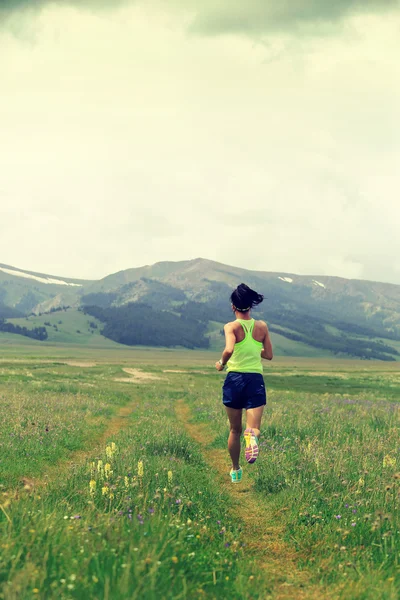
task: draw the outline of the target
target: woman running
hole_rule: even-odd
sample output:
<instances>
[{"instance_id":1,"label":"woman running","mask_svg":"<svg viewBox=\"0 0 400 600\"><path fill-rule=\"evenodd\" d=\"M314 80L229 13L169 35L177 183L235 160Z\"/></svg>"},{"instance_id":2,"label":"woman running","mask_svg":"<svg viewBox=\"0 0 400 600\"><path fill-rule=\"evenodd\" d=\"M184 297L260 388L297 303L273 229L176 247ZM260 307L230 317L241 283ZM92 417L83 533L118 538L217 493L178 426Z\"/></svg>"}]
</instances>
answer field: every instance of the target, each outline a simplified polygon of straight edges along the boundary
<instances>
[{"instance_id":1,"label":"woman running","mask_svg":"<svg viewBox=\"0 0 400 600\"><path fill-rule=\"evenodd\" d=\"M272 360L273 356L272 346L267 325L264 321L255 321L251 316L251 309L263 301L264 297L242 283L231 294L232 309L236 317L235 321L227 323L224 328L226 343L221 359L215 365L218 371L223 371L226 365L228 374L223 385L223 400L230 423L230 434L228 440L228 448L232 463L232 468L230 472L232 483L239 483L242 478L242 469L239 464L240 450L240 438L242 431L242 410L246 409L246 428L244 435L246 445L245 456L247 462L254 463L259 453L258 442L263 411L266 404L266 392L262 374L263 368L261 359Z\"/></svg>"}]
</instances>

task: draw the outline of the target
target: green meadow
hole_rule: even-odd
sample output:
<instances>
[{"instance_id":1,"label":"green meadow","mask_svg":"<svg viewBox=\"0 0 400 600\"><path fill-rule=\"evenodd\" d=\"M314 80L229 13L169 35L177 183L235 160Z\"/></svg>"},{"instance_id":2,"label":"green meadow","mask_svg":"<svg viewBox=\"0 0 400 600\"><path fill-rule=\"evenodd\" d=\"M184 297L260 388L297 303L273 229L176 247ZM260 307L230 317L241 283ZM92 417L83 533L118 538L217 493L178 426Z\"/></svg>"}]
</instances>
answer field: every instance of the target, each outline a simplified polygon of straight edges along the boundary
<instances>
[{"instance_id":1,"label":"green meadow","mask_svg":"<svg viewBox=\"0 0 400 600\"><path fill-rule=\"evenodd\" d=\"M199 599L397 599L400 595L400 538L399 527L400 453L399 425L400 375L397 363L282 358L264 368L269 400L264 419L259 460L253 465L245 465L242 485L231 486L226 443L229 428L220 398L223 376L212 368L218 356L213 353L141 349L45 347L39 353L36 345L8 346L4 337L0 367L0 599Z\"/></svg>"}]
</instances>

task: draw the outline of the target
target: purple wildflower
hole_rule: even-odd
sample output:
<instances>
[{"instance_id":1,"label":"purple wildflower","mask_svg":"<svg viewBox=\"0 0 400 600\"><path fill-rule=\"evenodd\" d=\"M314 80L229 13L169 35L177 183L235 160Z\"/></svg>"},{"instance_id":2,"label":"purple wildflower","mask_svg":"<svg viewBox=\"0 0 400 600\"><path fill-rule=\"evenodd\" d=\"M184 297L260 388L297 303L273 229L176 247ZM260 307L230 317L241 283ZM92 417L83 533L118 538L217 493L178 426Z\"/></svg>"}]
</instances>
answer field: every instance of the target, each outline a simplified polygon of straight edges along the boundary
<instances>
[{"instance_id":1,"label":"purple wildflower","mask_svg":"<svg viewBox=\"0 0 400 600\"><path fill-rule=\"evenodd\" d=\"M230 543L226 542L228 543L225 543L225 547L227 548L230 547Z\"/></svg>"},{"instance_id":2,"label":"purple wildflower","mask_svg":"<svg viewBox=\"0 0 400 600\"><path fill-rule=\"evenodd\" d=\"M336 520L337 519L341 519L341 515L335 515Z\"/></svg>"},{"instance_id":3,"label":"purple wildflower","mask_svg":"<svg viewBox=\"0 0 400 600\"><path fill-rule=\"evenodd\" d=\"M149 508L148 511L151 515L152 514L155 512L154 509L155 508Z\"/></svg>"},{"instance_id":4,"label":"purple wildflower","mask_svg":"<svg viewBox=\"0 0 400 600\"><path fill-rule=\"evenodd\" d=\"M352 527L355 527L356 525L355 521L354 523L353 521L351 524Z\"/></svg>"},{"instance_id":5,"label":"purple wildflower","mask_svg":"<svg viewBox=\"0 0 400 600\"><path fill-rule=\"evenodd\" d=\"M80 515L77 515L73 516L73 519L81 519L81 516Z\"/></svg>"}]
</instances>

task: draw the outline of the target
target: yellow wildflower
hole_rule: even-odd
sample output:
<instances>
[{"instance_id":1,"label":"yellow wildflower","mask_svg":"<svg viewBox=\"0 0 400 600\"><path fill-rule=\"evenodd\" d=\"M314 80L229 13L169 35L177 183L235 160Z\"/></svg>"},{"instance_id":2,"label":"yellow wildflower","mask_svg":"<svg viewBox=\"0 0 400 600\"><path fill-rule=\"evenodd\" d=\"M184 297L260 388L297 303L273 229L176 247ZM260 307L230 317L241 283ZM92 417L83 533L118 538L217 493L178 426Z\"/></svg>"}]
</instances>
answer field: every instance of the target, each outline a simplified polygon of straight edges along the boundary
<instances>
[{"instance_id":1,"label":"yellow wildflower","mask_svg":"<svg viewBox=\"0 0 400 600\"><path fill-rule=\"evenodd\" d=\"M94 495L96 488L97 484L95 480L93 479L91 479L89 483L90 493L92 495Z\"/></svg>"},{"instance_id":2,"label":"yellow wildflower","mask_svg":"<svg viewBox=\"0 0 400 600\"><path fill-rule=\"evenodd\" d=\"M389 455L386 455L383 459L383 466L384 468L389 467L394 467L396 464L396 458Z\"/></svg>"},{"instance_id":3,"label":"yellow wildflower","mask_svg":"<svg viewBox=\"0 0 400 600\"><path fill-rule=\"evenodd\" d=\"M111 448L114 454L117 450L117 447L115 443L113 441L111 444Z\"/></svg>"},{"instance_id":4,"label":"yellow wildflower","mask_svg":"<svg viewBox=\"0 0 400 600\"><path fill-rule=\"evenodd\" d=\"M143 477L144 473L143 461L139 460L137 465L138 477Z\"/></svg>"},{"instance_id":5,"label":"yellow wildflower","mask_svg":"<svg viewBox=\"0 0 400 600\"><path fill-rule=\"evenodd\" d=\"M113 456L113 451L111 447L112 446L107 445L106 448L106 454L107 458L111 459Z\"/></svg>"},{"instance_id":6,"label":"yellow wildflower","mask_svg":"<svg viewBox=\"0 0 400 600\"><path fill-rule=\"evenodd\" d=\"M128 489L130 484L129 479L126 475L124 478L124 483L126 488Z\"/></svg>"},{"instance_id":7,"label":"yellow wildflower","mask_svg":"<svg viewBox=\"0 0 400 600\"><path fill-rule=\"evenodd\" d=\"M97 471L100 472L102 471L103 467L103 462L102 460L98 460L97 467Z\"/></svg>"},{"instance_id":8,"label":"yellow wildflower","mask_svg":"<svg viewBox=\"0 0 400 600\"><path fill-rule=\"evenodd\" d=\"M102 495L104 496L108 495L109 491L109 488L107 486L103 486L105 487L102 487Z\"/></svg>"},{"instance_id":9,"label":"yellow wildflower","mask_svg":"<svg viewBox=\"0 0 400 600\"><path fill-rule=\"evenodd\" d=\"M175 556L173 556L172 559L171 559L174 564L178 563L178 558Z\"/></svg>"},{"instance_id":10,"label":"yellow wildflower","mask_svg":"<svg viewBox=\"0 0 400 600\"><path fill-rule=\"evenodd\" d=\"M313 448L312 442L310 440L307 445L306 452L308 454L310 454L312 452Z\"/></svg>"},{"instance_id":11,"label":"yellow wildflower","mask_svg":"<svg viewBox=\"0 0 400 600\"><path fill-rule=\"evenodd\" d=\"M106 463L104 467L105 478L106 476L107 480L113 473L113 471L111 469L111 465L108 463Z\"/></svg>"},{"instance_id":12,"label":"yellow wildflower","mask_svg":"<svg viewBox=\"0 0 400 600\"><path fill-rule=\"evenodd\" d=\"M365 480L362 478L360 478L358 482L358 485L361 487L365 485Z\"/></svg>"},{"instance_id":13,"label":"yellow wildflower","mask_svg":"<svg viewBox=\"0 0 400 600\"><path fill-rule=\"evenodd\" d=\"M172 484L173 476L173 475L172 471L168 471L168 483Z\"/></svg>"}]
</instances>

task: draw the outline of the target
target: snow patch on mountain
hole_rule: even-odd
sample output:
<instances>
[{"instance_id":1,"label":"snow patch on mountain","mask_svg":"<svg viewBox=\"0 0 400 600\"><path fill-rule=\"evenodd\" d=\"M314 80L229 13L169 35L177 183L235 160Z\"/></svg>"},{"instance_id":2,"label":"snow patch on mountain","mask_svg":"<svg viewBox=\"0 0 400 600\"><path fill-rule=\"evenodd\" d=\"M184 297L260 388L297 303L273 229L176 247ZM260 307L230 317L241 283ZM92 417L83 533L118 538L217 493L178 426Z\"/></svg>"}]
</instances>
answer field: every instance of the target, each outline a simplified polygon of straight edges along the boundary
<instances>
[{"instance_id":1,"label":"snow patch on mountain","mask_svg":"<svg viewBox=\"0 0 400 600\"><path fill-rule=\"evenodd\" d=\"M60 285L75 287L82 287L82 284L70 283L61 280L48 277L41 277L29 274L24 272L6 268L0 266L0 270L9 275L34 280L43 284Z\"/></svg>"},{"instance_id":2,"label":"snow patch on mountain","mask_svg":"<svg viewBox=\"0 0 400 600\"><path fill-rule=\"evenodd\" d=\"M288 277L279 277L281 276L277 277L282 281L289 283L293 283L293 279Z\"/></svg>"},{"instance_id":3,"label":"snow patch on mountain","mask_svg":"<svg viewBox=\"0 0 400 600\"><path fill-rule=\"evenodd\" d=\"M321 287L325 289L326 289L326 286L322 283L316 280L313 280L314 285Z\"/></svg>"}]
</instances>

